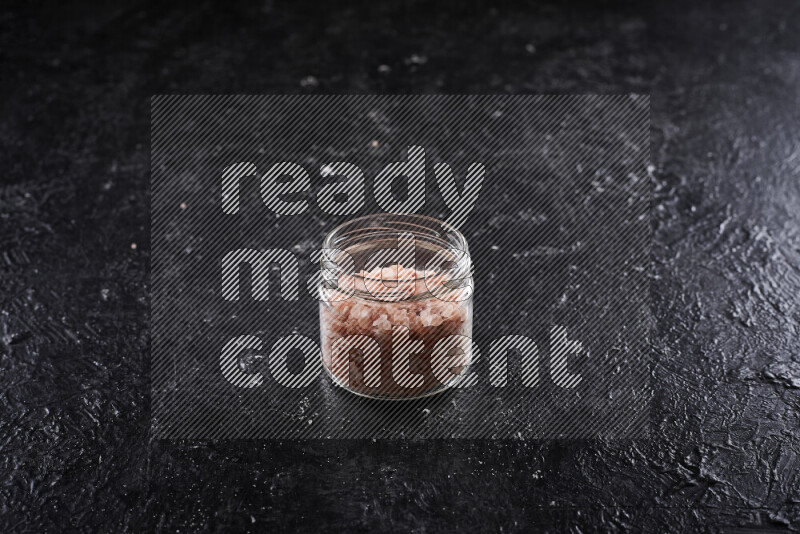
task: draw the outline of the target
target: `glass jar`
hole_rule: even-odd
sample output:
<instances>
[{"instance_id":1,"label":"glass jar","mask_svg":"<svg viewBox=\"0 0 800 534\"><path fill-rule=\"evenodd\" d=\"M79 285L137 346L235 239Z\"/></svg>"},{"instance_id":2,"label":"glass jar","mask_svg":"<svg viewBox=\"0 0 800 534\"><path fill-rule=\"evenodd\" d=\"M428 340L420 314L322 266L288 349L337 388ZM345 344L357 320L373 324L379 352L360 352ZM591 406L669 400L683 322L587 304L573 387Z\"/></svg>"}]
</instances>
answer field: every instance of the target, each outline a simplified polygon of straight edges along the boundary
<instances>
[{"instance_id":1,"label":"glass jar","mask_svg":"<svg viewBox=\"0 0 800 534\"><path fill-rule=\"evenodd\" d=\"M317 282L320 305L320 323L323 366L336 384L354 393L373 398L397 400L414 399L438 393L456 385L464 378L473 360L472 336L473 284L471 263L465 238L456 228L434 218L410 214L377 214L354 219L334 229L325 239L321 256L321 270Z\"/></svg>"}]
</instances>

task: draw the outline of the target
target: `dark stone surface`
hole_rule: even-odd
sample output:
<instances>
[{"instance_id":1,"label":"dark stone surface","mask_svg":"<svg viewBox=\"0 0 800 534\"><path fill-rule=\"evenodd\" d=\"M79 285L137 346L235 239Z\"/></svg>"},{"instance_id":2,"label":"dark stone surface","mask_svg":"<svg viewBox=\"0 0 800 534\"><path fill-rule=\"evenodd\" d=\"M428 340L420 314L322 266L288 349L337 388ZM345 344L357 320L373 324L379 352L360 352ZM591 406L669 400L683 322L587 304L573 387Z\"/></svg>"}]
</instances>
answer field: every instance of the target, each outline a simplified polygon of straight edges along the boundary
<instances>
[{"instance_id":1,"label":"dark stone surface","mask_svg":"<svg viewBox=\"0 0 800 534\"><path fill-rule=\"evenodd\" d=\"M146 3L5 7L0 20L2 183L0 190L0 474L0 531L133 530L214 531L236 528L314 531L490 531L555 530L740 531L800 529L800 224L800 33L800 7L789 2L734 2L726 5L665 2L657 5L459 7L430 14L422 1L395 6L362 3L339 11L307 3L188 3L181 9ZM653 308L657 326L653 350L653 423L651 439L634 442L288 442L151 443L148 437L149 95L159 93L353 92L444 93L640 92L652 94Z\"/></svg>"}]
</instances>

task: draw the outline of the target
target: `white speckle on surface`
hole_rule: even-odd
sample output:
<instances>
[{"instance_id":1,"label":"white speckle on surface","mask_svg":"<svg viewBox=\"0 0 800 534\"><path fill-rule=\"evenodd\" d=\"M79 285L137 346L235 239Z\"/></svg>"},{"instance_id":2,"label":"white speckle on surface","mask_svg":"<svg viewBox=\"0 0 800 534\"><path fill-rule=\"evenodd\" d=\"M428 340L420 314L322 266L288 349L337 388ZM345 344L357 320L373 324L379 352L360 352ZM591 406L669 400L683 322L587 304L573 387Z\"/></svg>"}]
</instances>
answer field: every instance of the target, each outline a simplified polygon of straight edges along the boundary
<instances>
[{"instance_id":1,"label":"white speckle on surface","mask_svg":"<svg viewBox=\"0 0 800 534\"><path fill-rule=\"evenodd\" d=\"M300 83L301 87L310 88L319 86L319 82L317 78L309 75L301 79Z\"/></svg>"},{"instance_id":2,"label":"white speckle on surface","mask_svg":"<svg viewBox=\"0 0 800 534\"><path fill-rule=\"evenodd\" d=\"M404 60L407 65L423 65L427 63L428 59L426 56L418 54L413 54Z\"/></svg>"}]
</instances>

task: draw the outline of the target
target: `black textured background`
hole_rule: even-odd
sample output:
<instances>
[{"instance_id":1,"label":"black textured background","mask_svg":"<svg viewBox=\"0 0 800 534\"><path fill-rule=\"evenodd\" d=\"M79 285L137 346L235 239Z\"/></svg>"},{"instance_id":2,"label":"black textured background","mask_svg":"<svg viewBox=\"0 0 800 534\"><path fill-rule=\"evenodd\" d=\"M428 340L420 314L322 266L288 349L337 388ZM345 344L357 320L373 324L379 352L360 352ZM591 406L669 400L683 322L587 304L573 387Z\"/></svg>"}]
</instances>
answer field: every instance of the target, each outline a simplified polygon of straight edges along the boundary
<instances>
[{"instance_id":1,"label":"black textured background","mask_svg":"<svg viewBox=\"0 0 800 534\"><path fill-rule=\"evenodd\" d=\"M125 530L207 531L227 529L327 531L396 531L649 530L741 532L800 528L800 224L800 7L789 2L579 4L463 6L432 12L425 2L350 5L268 2L187 3L181 10L148 3L3 7L0 21L2 182L0 201L0 531ZM151 443L148 436L149 95L173 93L355 92L416 93L539 93L632 92L652 94L653 269L654 341L652 436L639 442L287 442Z\"/></svg>"}]
</instances>

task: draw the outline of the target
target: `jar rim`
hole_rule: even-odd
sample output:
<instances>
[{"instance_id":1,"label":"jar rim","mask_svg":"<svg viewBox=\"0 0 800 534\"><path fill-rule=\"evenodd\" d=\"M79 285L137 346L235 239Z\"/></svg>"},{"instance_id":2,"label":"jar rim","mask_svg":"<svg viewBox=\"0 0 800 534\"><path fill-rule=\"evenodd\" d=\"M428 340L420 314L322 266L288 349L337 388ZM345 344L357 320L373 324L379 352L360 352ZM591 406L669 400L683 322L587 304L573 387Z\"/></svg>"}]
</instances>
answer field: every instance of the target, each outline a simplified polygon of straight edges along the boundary
<instances>
[{"instance_id":1,"label":"jar rim","mask_svg":"<svg viewBox=\"0 0 800 534\"><path fill-rule=\"evenodd\" d=\"M375 219L379 217L387 217L392 216L413 218L429 222L448 230L458 241L460 251L468 252L468 247L466 239L458 229L449 223L433 217L414 213L374 213L357 217L340 224L333 228L326 236L323 241L323 248L336 248L329 246L334 236L343 229L354 224L363 223L371 219Z\"/></svg>"}]
</instances>

